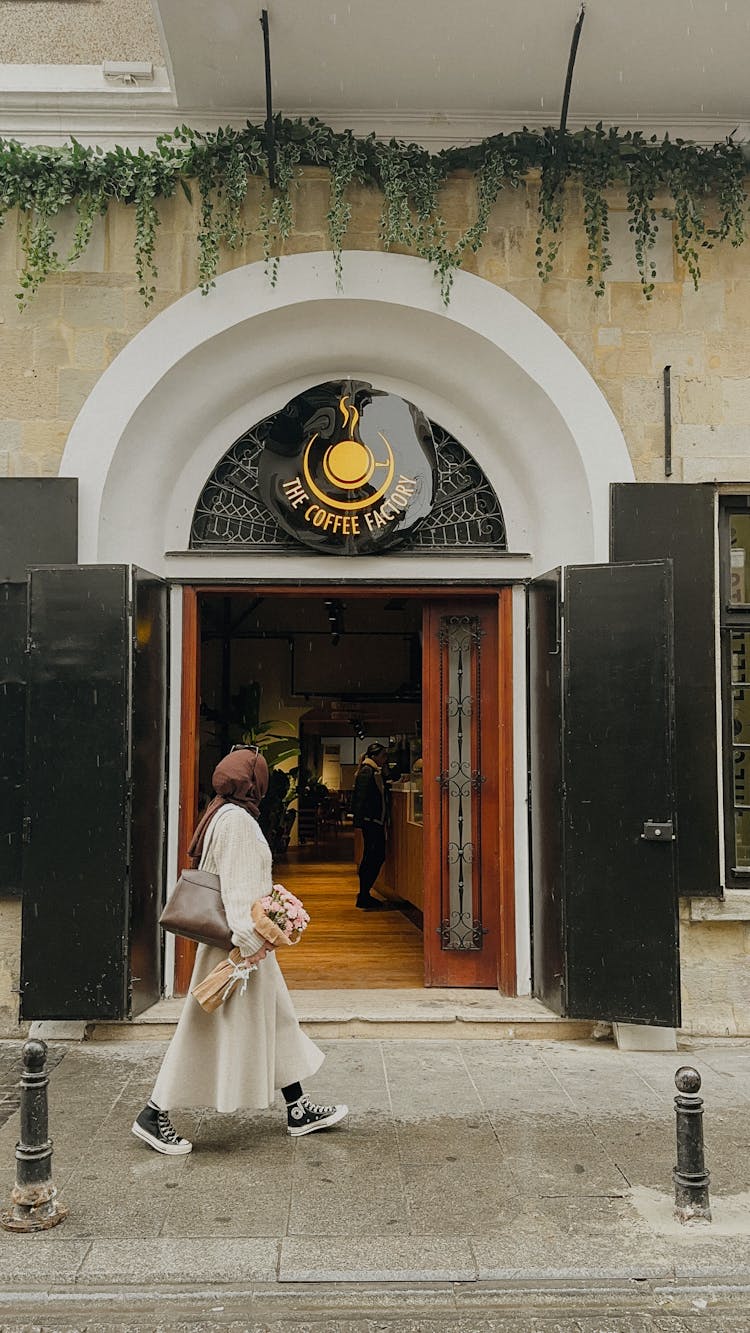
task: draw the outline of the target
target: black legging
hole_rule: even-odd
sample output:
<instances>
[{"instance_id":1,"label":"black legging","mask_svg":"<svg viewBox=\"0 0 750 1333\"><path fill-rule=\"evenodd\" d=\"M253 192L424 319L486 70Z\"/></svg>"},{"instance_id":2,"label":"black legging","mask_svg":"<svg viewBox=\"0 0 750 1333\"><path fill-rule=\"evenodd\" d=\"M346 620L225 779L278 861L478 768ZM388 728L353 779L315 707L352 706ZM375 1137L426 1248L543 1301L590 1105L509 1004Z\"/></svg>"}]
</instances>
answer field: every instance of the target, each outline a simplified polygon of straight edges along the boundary
<instances>
[{"instance_id":1,"label":"black legging","mask_svg":"<svg viewBox=\"0 0 750 1333\"><path fill-rule=\"evenodd\" d=\"M363 852L358 871L359 877L359 899L367 899L384 862L386 852L385 831L384 826L373 821L367 821L362 825L363 845Z\"/></svg>"}]
</instances>

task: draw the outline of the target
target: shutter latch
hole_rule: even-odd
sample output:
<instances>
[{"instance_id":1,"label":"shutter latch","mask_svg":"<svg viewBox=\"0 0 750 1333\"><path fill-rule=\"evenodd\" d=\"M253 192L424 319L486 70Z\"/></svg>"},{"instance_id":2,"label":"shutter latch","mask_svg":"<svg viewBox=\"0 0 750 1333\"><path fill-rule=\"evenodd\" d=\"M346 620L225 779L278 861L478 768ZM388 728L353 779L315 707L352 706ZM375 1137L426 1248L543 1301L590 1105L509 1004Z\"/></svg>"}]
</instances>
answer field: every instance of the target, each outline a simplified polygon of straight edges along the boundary
<instances>
[{"instance_id":1,"label":"shutter latch","mask_svg":"<svg viewBox=\"0 0 750 1333\"><path fill-rule=\"evenodd\" d=\"M668 842L676 840L672 821L667 821L661 822L652 820L648 820L644 822L642 834L640 836L642 840L658 842Z\"/></svg>"}]
</instances>

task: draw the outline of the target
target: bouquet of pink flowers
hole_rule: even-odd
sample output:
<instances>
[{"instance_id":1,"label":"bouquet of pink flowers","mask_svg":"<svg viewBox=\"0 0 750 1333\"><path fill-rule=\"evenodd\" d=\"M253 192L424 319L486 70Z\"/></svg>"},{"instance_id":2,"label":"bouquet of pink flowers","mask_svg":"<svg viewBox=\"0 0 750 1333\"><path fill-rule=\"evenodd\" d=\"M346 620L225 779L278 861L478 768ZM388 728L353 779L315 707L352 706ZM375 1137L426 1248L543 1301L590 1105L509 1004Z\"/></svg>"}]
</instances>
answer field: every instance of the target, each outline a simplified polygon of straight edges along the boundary
<instances>
[{"instance_id":1,"label":"bouquet of pink flowers","mask_svg":"<svg viewBox=\"0 0 750 1333\"><path fill-rule=\"evenodd\" d=\"M266 939L275 945L283 943L289 945L298 943L310 920L309 916L300 900L281 884L274 884L271 892L255 902L252 907L252 918L257 931Z\"/></svg>"}]
</instances>

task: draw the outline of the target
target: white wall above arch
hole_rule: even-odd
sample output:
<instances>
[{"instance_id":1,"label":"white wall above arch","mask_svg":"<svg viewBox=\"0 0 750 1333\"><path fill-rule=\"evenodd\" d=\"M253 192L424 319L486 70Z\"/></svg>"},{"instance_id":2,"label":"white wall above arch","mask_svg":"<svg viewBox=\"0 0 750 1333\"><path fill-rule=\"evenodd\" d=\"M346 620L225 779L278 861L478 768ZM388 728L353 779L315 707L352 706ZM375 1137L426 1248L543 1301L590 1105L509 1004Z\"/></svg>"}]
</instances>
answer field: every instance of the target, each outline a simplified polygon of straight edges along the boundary
<instances>
[{"instance_id":1,"label":"white wall above arch","mask_svg":"<svg viewBox=\"0 0 750 1333\"><path fill-rule=\"evenodd\" d=\"M203 578L288 575L288 556L166 555L187 550L192 511L206 478L235 439L306 386L322 380L353 377L402 394L455 435L476 458L495 487L507 520L509 551L530 553L531 560L461 558L462 578L499 572L524 576L558 564L607 559L610 482L633 479L632 466L620 428L598 386L567 346L543 321L509 293L473 275L457 273L449 308L444 308L428 263L414 258L369 252L347 252L344 258L344 292L336 292L329 252L285 257L274 289L258 263L224 274L206 298L194 291L155 318L119 355L94 388L70 432L60 473L80 478L80 559L85 562L135 562L158 574ZM450 561L432 556L421 561L395 554L370 557L306 556L295 573L317 578L348 576L444 577Z\"/></svg>"}]
</instances>

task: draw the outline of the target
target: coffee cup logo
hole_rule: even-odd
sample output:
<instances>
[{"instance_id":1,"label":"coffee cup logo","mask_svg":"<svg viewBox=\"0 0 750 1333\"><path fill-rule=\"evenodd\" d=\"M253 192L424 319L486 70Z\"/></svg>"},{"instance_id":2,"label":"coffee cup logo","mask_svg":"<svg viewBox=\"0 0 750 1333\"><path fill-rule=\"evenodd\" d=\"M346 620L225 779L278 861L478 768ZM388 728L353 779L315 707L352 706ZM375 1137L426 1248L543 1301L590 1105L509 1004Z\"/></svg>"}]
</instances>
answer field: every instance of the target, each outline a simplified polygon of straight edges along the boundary
<instances>
[{"instance_id":1,"label":"coffee cup logo","mask_svg":"<svg viewBox=\"0 0 750 1333\"><path fill-rule=\"evenodd\" d=\"M434 493L435 453L429 421L419 409L398 396L379 391L360 381L319 384L291 401L270 422L259 466L259 483L265 500L285 528L307 545L326 552L367 553L393 545L414 528L430 510Z\"/></svg>"},{"instance_id":2,"label":"coffee cup logo","mask_svg":"<svg viewBox=\"0 0 750 1333\"><path fill-rule=\"evenodd\" d=\"M350 405L347 394L339 400L339 409L345 429L349 428L349 435L325 448L315 432L305 450L303 460L303 473L305 481L315 495L333 507L350 511L363 509L384 497L393 481L395 469L394 452L384 434L378 431L386 456L382 461L376 460L373 451L356 436L360 414L356 407ZM314 479L316 444L319 452L322 447L322 470L330 489L327 494L319 489ZM352 499L352 494L369 485L374 480L376 490L366 498ZM342 492L342 498L336 498L332 491Z\"/></svg>"}]
</instances>

